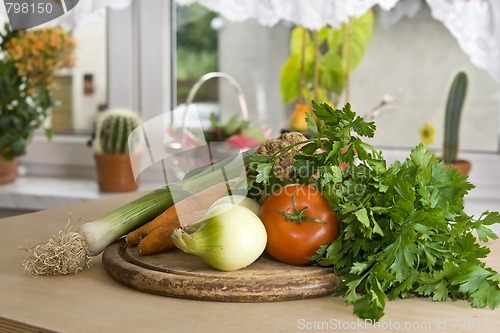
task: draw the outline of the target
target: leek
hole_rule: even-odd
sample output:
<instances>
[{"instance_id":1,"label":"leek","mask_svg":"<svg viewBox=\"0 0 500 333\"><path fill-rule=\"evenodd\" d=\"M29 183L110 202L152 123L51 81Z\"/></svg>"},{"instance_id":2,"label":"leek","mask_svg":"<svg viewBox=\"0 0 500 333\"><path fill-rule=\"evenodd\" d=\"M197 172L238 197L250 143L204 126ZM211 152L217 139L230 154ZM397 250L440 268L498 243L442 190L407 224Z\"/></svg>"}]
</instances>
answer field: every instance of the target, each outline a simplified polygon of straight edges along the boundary
<instances>
[{"instance_id":1,"label":"leek","mask_svg":"<svg viewBox=\"0 0 500 333\"><path fill-rule=\"evenodd\" d=\"M193 173L180 182L169 185L155 190L102 216L94 221L80 225L75 231L65 231L53 236L45 243L39 244L28 250L28 254L22 264L26 273L34 276L41 275L57 275L74 274L90 266L92 258L100 253L109 245L123 236L153 219L168 208L175 204L174 200L180 200L197 191L205 189L220 182L221 178L214 175L220 176L222 168L224 174L230 175L241 174L244 165L240 162L231 159L205 168L204 172Z\"/></svg>"},{"instance_id":2,"label":"leek","mask_svg":"<svg viewBox=\"0 0 500 333\"><path fill-rule=\"evenodd\" d=\"M124 235L153 219L175 203L173 198L180 200L188 196L187 192L179 191L176 184L157 189L117 209L110 212L94 221L83 224L77 228L77 232L83 236L88 244L88 249L93 255L97 255L103 251L106 247ZM179 193L172 195L173 190Z\"/></svg>"}]
</instances>

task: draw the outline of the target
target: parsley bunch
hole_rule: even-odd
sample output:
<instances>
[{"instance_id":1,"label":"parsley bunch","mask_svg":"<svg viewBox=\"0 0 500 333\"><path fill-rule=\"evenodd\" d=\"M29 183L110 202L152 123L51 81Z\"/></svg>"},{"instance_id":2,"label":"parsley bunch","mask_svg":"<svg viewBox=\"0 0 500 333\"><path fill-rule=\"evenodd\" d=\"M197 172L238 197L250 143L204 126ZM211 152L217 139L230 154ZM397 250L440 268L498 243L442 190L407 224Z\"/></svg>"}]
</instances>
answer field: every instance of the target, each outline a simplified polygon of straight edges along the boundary
<instances>
[{"instance_id":1,"label":"parsley bunch","mask_svg":"<svg viewBox=\"0 0 500 333\"><path fill-rule=\"evenodd\" d=\"M385 299L405 298L412 295L430 297L436 301L464 299L469 301L472 306L496 308L500 300L500 274L487 267L480 259L486 257L490 250L477 242L477 238L485 242L498 236L487 227L500 221L500 213L486 211L477 219L464 213L463 198L474 187L457 169L448 167L423 145L417 146L403 163L397 161L388 167L380 152L361 140L360 137L373 137L375 130L374 122L366 122L352 111L347 103L343 109L334 110L329 104L319 105L313 101L315 119L309 114L307 119L309 130L315 135L315 139L307 140L295 157L296 161L294 165L297 183L307 183L315 176L317 185L328 199L340 222L339 237L330 244L321 247L311 260L317 265L332 266L335 274L343 276L336 295L346 297L347 304L354 304L354 311L360 318L378 320L384 315ZM273 179L272 168L273 159L268 158L254 169L254 183L265 183Z\"/></svg>"}]
</instances>

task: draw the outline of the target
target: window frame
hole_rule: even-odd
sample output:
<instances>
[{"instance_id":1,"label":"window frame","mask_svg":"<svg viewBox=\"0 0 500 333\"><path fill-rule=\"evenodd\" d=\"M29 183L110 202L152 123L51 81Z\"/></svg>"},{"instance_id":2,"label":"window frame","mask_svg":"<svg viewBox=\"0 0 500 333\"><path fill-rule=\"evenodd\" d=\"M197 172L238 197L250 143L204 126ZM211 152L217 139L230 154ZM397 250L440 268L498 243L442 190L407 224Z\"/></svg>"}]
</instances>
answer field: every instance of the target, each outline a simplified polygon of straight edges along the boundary
<instances>
[{"instance_id":1,"label":"window frame","mask_svg":"<svg viewBox=\"0 0 500 333\"><path fill-rule=\"evenodd\" d=\"M112 108L119 107L137 110L145 120L150 119L172 109L172 98L175 86L174 82L172 49L173 41L173 2L158 0L141 1L133 0L129 7L119 10L107 10L107 32L108 106ZM91 136L57 134L50 140L37 131L27 149L27 154L20 158L20 162L27 170L28 174L38 176L88 178L95 178L93 151L88 144ZM145 173L143 177L147 178L159 173L154 171Z\"/></svg>"}]
</instances>

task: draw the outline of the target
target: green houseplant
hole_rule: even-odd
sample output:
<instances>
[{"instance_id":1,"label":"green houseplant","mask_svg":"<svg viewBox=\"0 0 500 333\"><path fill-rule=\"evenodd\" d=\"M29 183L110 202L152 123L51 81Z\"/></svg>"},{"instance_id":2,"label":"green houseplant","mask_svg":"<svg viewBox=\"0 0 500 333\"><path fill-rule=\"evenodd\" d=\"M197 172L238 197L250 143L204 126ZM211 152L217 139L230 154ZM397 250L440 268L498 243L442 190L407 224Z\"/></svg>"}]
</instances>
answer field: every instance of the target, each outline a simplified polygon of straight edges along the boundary
<instances>
[{"instance_id":1,"label":"green houseplant","mask_svg":"<svg viewBox=\"0 0 500 333\"><path fill-rule=\"evenodd\" d=\"M50 95L46 89L40 89L36 94L32 94L28 96L23 88L26 86L25 79L17 74L17 70L13 61L5 59L0 60L0 184L14 181L17 177L18 156L26 154L26 146L29 139L37 128L41 127L49 113L51 104ZM46 134L50 138L51 132L47 129Z\"/></svg>"},{"instance_id":2,"label":"green houseplant","mask_svg":"<svg viewBox=\"0 0 500 333\"><path fill-rule=\"evenodd\" d=\"M17 158L26 154L26 147L35 130L42 127L50 114L53 104L51 92L54 86L55 74L59 69L72 67L76 60L72 55L76 42L65 30L57 28L49 28L19 32L11 31L9 25L5 24L4 33L0 33L0 168L6 167L10 169L4 173L0 170L0 183L10 182L17 178ZM50 138L52 134L51 129L46 129L46 135Z\"/></svg>"},{"instance_id":3,"label":"green houseplant","mask_svg":"<svg viewBox=\"0 0 500 333\"><path fill-rule=\"evenodd\" d=\"M299 130L308 129L305 120L305 111L312 114L309 103L313 99L320 102L326 102L336 106L342 96L349 102L349 78L362 59L372 35L374 20L372 10L368 10L365 14L359 17L354 17L337 28L331 27L325 27L316 31L310 31L300 26L293 28L290 39L290 55L282 66L280 76L280 90L283 102L288 103L296 102L295 110L290 120L292 129Z\"/></svg>"},{"instance_id":4,"label":"green houseplant","mask_svg":"<svg viewBox=\"0 0 500 333\"><path fill-rule=\"evenodd\" d=\"M134 111L127 109L111 109L103 112L97 123L95 140L93 144L94 151L94 157L96 162L98 183L100 190L116 192L136 190L138 186L133 173L134 166L140 163L141 156L142 140L141 133L133 130L141 125L142 121L139 115Z\"/></svg>"},{"instance_id":5,"label":"green houseplant","mask_svg":"<svg viewBox=\"0 0 500 333\"><path fill-rule=\"evenodd\" d=\"M460 70L455 74L448 93L445 112L444 135L442 158L445 163L452 165L457 168L463 173L466 174L470 171L471 165L470 161L459 159L458 155L459 149L459 140L460 122L467 93L468 83L468 75L464 70Z\"/></svg>"}]
</instances>

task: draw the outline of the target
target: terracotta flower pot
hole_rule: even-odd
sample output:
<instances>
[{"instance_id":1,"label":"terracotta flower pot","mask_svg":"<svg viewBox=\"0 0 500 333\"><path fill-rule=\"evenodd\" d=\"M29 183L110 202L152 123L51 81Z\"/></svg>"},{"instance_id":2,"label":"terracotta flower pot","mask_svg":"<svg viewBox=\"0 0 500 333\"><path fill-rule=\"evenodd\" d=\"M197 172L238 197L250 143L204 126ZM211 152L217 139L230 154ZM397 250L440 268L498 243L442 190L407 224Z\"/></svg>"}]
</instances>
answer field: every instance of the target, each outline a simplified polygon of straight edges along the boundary
<instances>
[{"instance_id":1,"label":"terracotta flower pot","mask_svg":"<svg viewBox=\"0 0 500 333\"><path fill-rule=\"evenodd\" d=\"M98 185L101 191L118 192L137 190L138 186L133 174L132 163L140 163L141 155L137 154L136 155L120 154L112 155L95 153L94 156L96 163Z\"/></svg>"},{"instance_id":2,"label":"terracotta flower pot","mask_svg":"<svg viewBox=\"0 0 500 333\"><path fill-rule=\"evenodd\" d=\"M14 182L17 178L18 174L17 172L18 162L18 158L15 158L11 161L7 161L3 159L0 154L0 184L4 184Z\"/></svg>"},{"instance_id":3,"label":"terracotta flower pot","mask_svg":"<svg viewBox=\"0 0 500 333\"><path fill-rule=\"evenodd\" d=\"M462 174L467 176L469 173L471 169L472 165L470 161L466 160L459 160L453 163L449 163L445 164L454 167L459 170Z\"/></svg>"}]
</instances>

